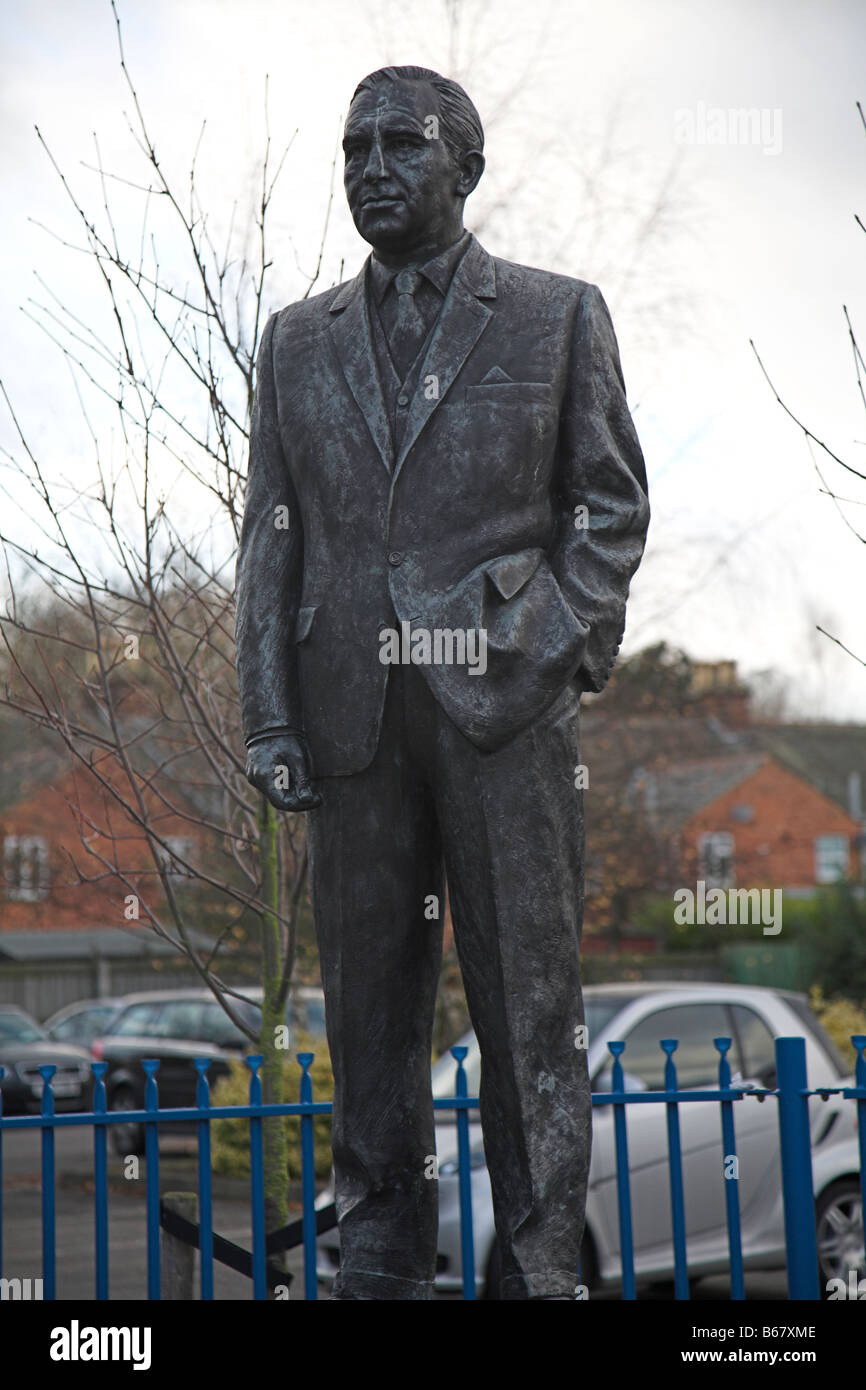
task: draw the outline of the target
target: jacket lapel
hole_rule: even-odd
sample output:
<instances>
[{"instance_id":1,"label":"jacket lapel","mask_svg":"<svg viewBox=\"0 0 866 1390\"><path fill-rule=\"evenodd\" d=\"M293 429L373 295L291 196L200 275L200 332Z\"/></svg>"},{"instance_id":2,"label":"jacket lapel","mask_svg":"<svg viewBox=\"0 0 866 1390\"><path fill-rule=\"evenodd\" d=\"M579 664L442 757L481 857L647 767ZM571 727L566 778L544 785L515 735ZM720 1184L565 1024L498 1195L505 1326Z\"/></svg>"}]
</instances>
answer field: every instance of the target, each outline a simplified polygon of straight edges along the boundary
<instances>
[{"instance_id":1,"label":"jacket lapel","mask_svg":"<svg viewBox=\"0 0 866 1390\"><path fill-rule=\"evenodd\" d=\"M473 237L454 275L420 373L419 382L408 411L403 437L393 472L394 479L430 417L447 394L491 318L492 310L482 300L496 298L495 271L492 259ZM330 306L334 342L344 374L389 474L393 455L392 438L379 376L367 304L366 285L367 261L358 276L341 289ZM425 380L432 376L438 379L438 394L428 399L425 393Z\"/></svg>"},{"instance_id":2,"label":"jacket lapel","mask_svg":"<svg viewBox=\"0 0 866 1390\"><path fill-rule=\"evenodd\" d=\"M496 298L495 273L493 260L472 235L469 246L456 270L425 358L408 413L394 472L395 480L408 454L433 413L449 390L491 318L492 310L480 300ZM425 393L425 381L432 376L438 379L438 393L429 400Z\"/></svg>"},{"instance_id":3,"label":"jacket lapel","mask_svg":"<svg viewBox=\"0 0 866 1390\"><path fill-rule=\"evenodd\" d=\"M336 295L330 307L331 314L336 315L331 325L335 345L345 377L359 408L363 414L373 440L390 475L392 470L393 446L378 370L367 304L366 285L367 261L360 273Z\"/></svg>"}]
</instances>

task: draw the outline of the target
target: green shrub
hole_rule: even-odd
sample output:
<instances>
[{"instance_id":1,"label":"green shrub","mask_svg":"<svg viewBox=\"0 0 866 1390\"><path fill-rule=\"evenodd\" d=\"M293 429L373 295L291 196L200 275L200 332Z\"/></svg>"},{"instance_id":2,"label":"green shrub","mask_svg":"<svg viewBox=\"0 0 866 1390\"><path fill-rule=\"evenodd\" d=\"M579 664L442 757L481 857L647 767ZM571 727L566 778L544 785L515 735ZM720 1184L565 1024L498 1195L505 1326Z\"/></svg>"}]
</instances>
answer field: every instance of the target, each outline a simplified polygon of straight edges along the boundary
<instances>
[{"instance_id":1,"label":"green shrub","mask_svg":"<svg viewBox=\"0 0 866 1390\"><path fill-rule=\"evenodd\" d=\"M814 986L810 992L810 1004L823 1027L840 1051L853 1072L856 1059L856 1052L850 1041L851 1035L866 1035L866 1011L850 1000L845 998L825 999L819 986Z\"/></svg>"},{"instance_id":2,"label":"green shrub","mask_svg":"<svg viewBox=\"0 0 866 1390\"><path fill-rule=\"evenodd\" d=\"M866 1006L866 901L851 884L841 883L821 890L815 897L815 917L803 936L803 942L809 952L812 980L830 998L850 999L858 1006ZM785 907L787 931L787 903Z\"/></svg>"},{"instance_id":3,"label":"green shrub","mask_svg":"<svg viewBox=\"0 0 866 1390\"><path fill-rule=\"evenodd\" d=\"M297 1052L315 1052L315 1058L310 1068L315 1102L330 1101L333 1097L333 1075L326 1041L298 1038L291 1052L286 1054L283 1069L283 1093L280 1101L295 1102L299 1100L302 1069L296 1058ZM214 1172L234 1176L244 1176L250 1173L249 1144L249 1119L216 1119L212 1123L212 1168ZM249 1103L250 1070L244 1061L232 1062L230 1074L216 1083L211 1101L214 1106L244 1105ZM330 1115L314 1116L315 1175L320 1179L327 1179L331 1168ZM300 1117L286 1116L284 1120L288 1147L288 1175L291 1180L299 1180L301 1176Z\"/></svg>"}]
</instances>

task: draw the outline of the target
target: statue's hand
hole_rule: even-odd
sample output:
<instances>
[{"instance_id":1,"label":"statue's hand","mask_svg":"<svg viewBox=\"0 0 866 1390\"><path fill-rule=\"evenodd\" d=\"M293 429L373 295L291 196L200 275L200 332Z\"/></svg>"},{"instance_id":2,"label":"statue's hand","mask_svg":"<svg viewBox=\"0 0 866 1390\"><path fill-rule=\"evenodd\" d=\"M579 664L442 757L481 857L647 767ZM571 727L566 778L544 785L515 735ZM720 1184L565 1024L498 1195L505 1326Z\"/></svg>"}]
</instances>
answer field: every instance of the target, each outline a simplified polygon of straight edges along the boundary
<instances>
[{"instance_id":1,"label":"statue's hand","mask_svg":"<svg viewBox=\"0 0 866 1390\"><path fill-rule=\"evenodd\" d=\"M305 812L322 805L322 796L310 786L310 759L306 741L301 735L280 733L256 742L248 748L245 773L248 781L262 792L277 810L293 812Z\"/></svg>"}]
</instances>

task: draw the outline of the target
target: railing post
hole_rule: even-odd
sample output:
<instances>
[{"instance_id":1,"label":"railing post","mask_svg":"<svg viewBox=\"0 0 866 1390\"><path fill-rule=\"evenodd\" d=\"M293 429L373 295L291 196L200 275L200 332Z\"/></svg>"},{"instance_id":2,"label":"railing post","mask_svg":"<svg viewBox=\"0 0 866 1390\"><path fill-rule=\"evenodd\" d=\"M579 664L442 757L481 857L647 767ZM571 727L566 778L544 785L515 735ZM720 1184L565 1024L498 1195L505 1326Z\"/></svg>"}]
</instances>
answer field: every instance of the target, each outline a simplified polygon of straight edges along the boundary
<instances>
[{"instance_id":1,"label":"railing post","mask_svg":"<svg viewBox=\"0 0 866 1390\"><path fill-rule=\"evenodd\" d=\"M666 1102L666 1109L668 1142L669 1174L675 1273L675 1299L688 1300L690 1296L687 1254L681 1141L678 1102ZM660 1045L666 1056L664 1072L664 1087L666 1092L674 1093L679 1089L673 1053L678 1047L677 1039L661 1039Z\"/></svg>"},{"instance_id":2,"label":"railing post","mask_svg":"<svg viewBox=\"0 0 866 1390\"><path fill-rule=\"evenodd\" d=\"M731 1301L741 1301L745 1298L740 1215L738 1165L732 1100L723 1099L720 1103L723 1151L726 1214L728 1234L730 1265ZM727 1054L732 1044L732 1039L728 1037L716 1037L713 1042L720 1055L719 1068L719 1089L723 1092L731 1090L731 1072ZM733 1172L728 1176L727 1166L730 1159L734 1160Z\"/></svg>"},{"instance_id":3,"label":"railing post","mask_svg":"<svg viewBox=\"0 0 866 1390\"><path fill-rule=\"evenodd\" d=\"M198 1190L200 1217L199 1247L200 1251L200 1281L202 1301L211 1301L214 1297L212 1191L211 1164L211 1143L210 1122L207 1117L210 1106L210 1094L207 1074L210 1064L210 1058L195 1058L194 1063L197 1072L196 1103L201 1117L198 1122Z\"/></svg>"},{"instance_id":4,"label":"railing post","mask_svg":"<svg viewBox=\"0 0 866 1390\"><path fill-rule=\"evenodd\" d=\"M252 1234L253 1300L262 1301L267 1299L266 1238L265 1230L263 1144L262 1115L250 1116L251 1220ZM263 1055L247 1055L246 1061L250 1074L249 1104L251 1108L262 1108L262 1084L259 1070L263 1063Z\"/></svg>"},{"instance_id":5,"label":"railing post","mask_svg":"<svg viewBox=\"0 0 866 1390\"><path fill-rule=\"evenodd\" d=\"M302 1204L305 1301L314 1301L318 1300L315 1194L315 1168L314 1119L312 1115L302 1115L300 1119L301 1142ZM299 1096L301 1103L313 1103L312 1079L309 1070L315 1054L306 1052L297 1054L297 1059L302 1069Z\"/></svg>"},{"instance_id":6,"label":"railing post","mask_svg":"<svg viewBox=\"0 0 866 1390\"><path fill-rule=\"evenodd\" d=\"M2 1276L3 1268L3 1160L3 1130L0 1126L0 1276ZM3 1113L2 1104L2 1088L0 1088L0 1120L2 1120ZM5 1069L0 1065L0 1081L5 1076Z\"/></svg>"},{"instance_id":7,"label":"railing post","mask_svg":"<svg viewBox=\"0 0 866 1390\"><path fill-rule=\"evenodd\" d=\"M42 1107L42 1117L46 1122L42 1128L42 1212L43 1296L45 1300L54 1300L56 1296L55 1201L55 1134L53 1122L55 1112L52 1079L57 1069L55 1065L40 1065L39 1070L43 1078Z\"/></svg>"},{"instance_id":8,"label":"railing post","mask_svg":"<svg viewBox=\"0 0 866 1390\"><path fill-rule=\"evenodd\" d=\"M476 1293L470 1140L468 1111L465 1106L456 1107L456 1120L458 1144L458 1183L460 1210L462 1279L464 1301L475 1301ZM449 1049L457 1064L455 1095L460 1100L468 1097L467 1079L463 1063L469 1049L465 1046L456 1046Z\"/></svg>"},{"instance_id":9,"label":"railing post","mask_svg":"<svg viewBox=\"0 0 866 1390\"><path fill-rule=\"evenodd\" d=\"M860 1165L860 1179L864 1232L866 1236L866 1097L861 1097L855 1100L856 1107ZM851 1041L857 1054L855 1069L855 1087L866 1091L866 1035L851 1035Z\"/></svg>"},{"instance_id":10,"label":"railing post","mask_svg":"<svg viewBox=\"0 0 866 1390\"><path fill-rule=\"evenodd\" d=\"M162 1228L161 1233L161 1298L176 1301L192 1301L194 1297L194 1277L196 1258L195 1246L186 1243ZM199 1202L197 1194L191 1192L165 1193L162 1199L162 1207L195 1225L198 1221Z\"/></svg>"},{"instance_id":11,"label":"railing post","mask_svg":"<svg viewBox=\"0 0 866 1390\"><path fill-rule=\"evenodd\" d=\"M783 1195L787 1261L788 1294L790 1300L816 1300L820 1299L816 1227L811 1154L811 1139L805 1045L804 1037L776 1038L777 1083Z\"/></svg>"},{"instance_id":12,"label":"railing post","mask_svg":"<svg viewBox=\"0 0 866 1390\"><path fill-rule=\"evenodd\" d=\"M160 1301L160 1236L159 1213L159 1134L157 1119L147 1119L145 1123L147 1260L147 1297L149 1301ZM158 1059L142 1059L141 1064L146 1076L144 1103L145 1111L155 1117L159 1109L158 1087L156 1077L160 1065Z\"/></svg>"},{"instance_id":13,"label":"railing post","mask_svg":"<svg viewBox=\"0 0 866 1390\"><path fill-rule=\"evenodd\" d=\"M636 1299L633 1238L626 1115L623 1101L613 1104L616 1164L616 1173L623 1300L632 1301ZM625 1096L624 1072L620 1058L625 1048L625 1041L608 1041L608 1049L613 1058L611 1086L611 1095Z\"/></svg>"},{"instance_id":14,"label":"railing post","mask_svg":"<svg viewBox=\"0 0 866 1390\"><path fill-rule=\"evenodd\" d=\"M109 1296L108 1190L107 1145L107 1125L94 1122L93 1136L94 1154L94 1230L95 1252L95 1291L97 1300L107 1301ZM91 1063L91 1068L94 1080L92 1096L92 1108L94 1116L107 1114L107 1096L104 1078L108 1066L104 1061Z\"/></svg>"}]
</instances>

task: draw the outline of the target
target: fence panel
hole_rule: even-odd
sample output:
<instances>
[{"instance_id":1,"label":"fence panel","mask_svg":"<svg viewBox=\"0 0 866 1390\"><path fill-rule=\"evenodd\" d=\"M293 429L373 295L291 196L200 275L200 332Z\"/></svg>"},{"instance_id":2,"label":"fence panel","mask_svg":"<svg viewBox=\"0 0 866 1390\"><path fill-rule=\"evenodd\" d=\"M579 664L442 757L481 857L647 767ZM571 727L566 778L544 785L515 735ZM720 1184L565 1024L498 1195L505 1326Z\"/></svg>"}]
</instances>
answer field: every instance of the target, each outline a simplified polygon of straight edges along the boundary
<instances>
[{"instance_id":1,"label":"fence panel","mask_svg":"<svg viewBox=\"0 0 866 1390\"><path fill-rule=\"evenodd\" d=\"M43 1086L39 1115L4 1116L0 1091L0 1278L3 1273L3 1134L38 1127L41 1135L42 1282L44 1299L56 1298L56 1131L73 1125L93 1128L95 1295L101 1301L109 1298L107 1129L111 1124L142 1124L145 1131L147 1299L160 1299L159 1126L192 1121L197 1135L199 1223L180 1236L200 1248L200 1290L203 1301L214 1298L214 1258L250 1276L254 1300L264 1300L277 1277L267 1263L268 1254L303 1244L305 1299L317 1299L317 1236L335 1224L334 1212L316 1207L313 1116L332 1113L331 1102L315 1102L310 1069L315 1054L301 1053L300 1102L264 1105L262 1101L261 1056L246 1057L250 1072L249 1103L243 1106L212 1106L208 1082L209 1059L196 1059L195 1106L160 1110L157 1059L142 1061L147 1080L142 1111L108 1111L104 1062L93 1062L93 1111L55 1113L52 1065L40 1066ZM719 1055L718 1088L680 1090L674 1061L678 1041L664 1038L664 1092L625 1091L624 1041L607 1043L613 1060L611 1092L592 1094L592 1106L613 1105L617 1196L623 1300L636 1299L635 1257L626 1108L637 1103L665 1105L676 1298L689 1298L686 1210L679 1106L696 1102L719 1105L724 1159L725 1204L732 1300L744 1299L743 1259L737 1175L734 1107L750 1096L775 1099L778 1105L789 1297L800 1301L820 1298L812 1172L809 1097L836 1094L855 1101L860 1161L860 1186L866 1211L866 1035L851 1038L857 1054L854 1087L809 1091L803 1037L776 1038L777 1086L773 1091L732 1084L728 1057L731 1038L713 1039ZM252 1254L214 1235L210 1154L212 1121L225 1117L249 1120ZM302 1220L269 1237L265 1229L263 1119L280 1116L301 1117ZM435 1099L434 1109L456 1111L463 1300L475 1301L476 1291L469 1111L478 1109L478 1098L468 1096L464 1047L455 1047L455 1096Z\"/></svg>"}]
</instances>

